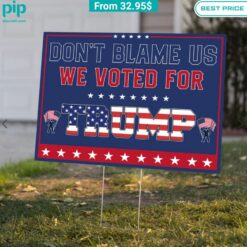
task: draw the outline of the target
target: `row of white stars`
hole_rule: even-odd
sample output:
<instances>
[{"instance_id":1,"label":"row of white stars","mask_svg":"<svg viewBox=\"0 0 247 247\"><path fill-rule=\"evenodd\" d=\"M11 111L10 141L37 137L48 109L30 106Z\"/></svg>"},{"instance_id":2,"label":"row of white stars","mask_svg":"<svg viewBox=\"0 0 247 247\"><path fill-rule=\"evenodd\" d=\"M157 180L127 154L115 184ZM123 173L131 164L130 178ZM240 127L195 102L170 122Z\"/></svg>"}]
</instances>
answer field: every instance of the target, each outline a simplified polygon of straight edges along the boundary
<instances>
[{"instance_id":1,"label":"row of white stars","mask_svg":"<svg viewBox=\"0 0 247 247\"><path fill-rule=\"evenodd\" d=\"M143 35L137 34L139 35L135 35L129 34L131 35L124 35L126 34L118 35L116 34L112 37L117 38L122 38L123 39L128 38L132 39L136 37L136 38L141 39L143 37L146 39L149 39L149 35L145 35L141 36Z\"/></svg>"},{"instance_id":2,"label":"row of white stars","mask_svg":"<svg viewBox=\"0 0 247 247\"><path fill-rule=\"evenodd\" d=\"M120 100L125 100L126 96L127 95L122 94L118 96ZM159 97L157 95L153 95L155 96L152 96L152 101L158 101ZM116 95L112 94L108 95L108 96L110 100L114 100L114 99ZM135 101L137 97L136 95L132 94L130 97L131 100ZM148 98L146 95L142 95L141 98L142 101L147 101L147 97ZM93 99L94 95L95 94L89 93L88 96L89 99ZM101 99L103 99L105 95L101 93L99 95L98 93L98 98ZM167 102L169 101L169 97L168 96L164 96L166 97L163 97L163 100Z\"/></svg>"},{"instance_id":3,"label":"row of white stars","mask_svg":"<svg viewBox=\"0 0 247 247\"><path fill-rule=\"evenodd\" d=\"M141 155L135 157L138 159L138 163L144 163L146 158L143 154L139 154ZM178 165L180 160L175 156L171 159L171 165ZM98 154L96 153L92 150L91 153L88 153L89 157L89 159L91 159L95 160ZM161 164L161 161L164 159L158 155L157 156L153 158L155 162L155 164ZM122 161L124 161L128 162L128 159L131 157L125 153L121 155L120 156ZM189 160L186 160L189 162L189 166L196 166L197 159L196 161L193 157ZM207 159L203 161L204 165L204 167L210 167L212 162L207 157ZM113 154L112 155L109 151L107 154L104 154L106 162L108 160L112 160ZM64 156L66 152L61 149L58 152L57 150L58 156L59 157L64 157ZM74 158L80 158L80 156L82 153L77 150L74 153L73 151ZM43 155L48 157L50 152L51 151L46 148L43 151L42 149Z\"/></svg>"}]
</instances>

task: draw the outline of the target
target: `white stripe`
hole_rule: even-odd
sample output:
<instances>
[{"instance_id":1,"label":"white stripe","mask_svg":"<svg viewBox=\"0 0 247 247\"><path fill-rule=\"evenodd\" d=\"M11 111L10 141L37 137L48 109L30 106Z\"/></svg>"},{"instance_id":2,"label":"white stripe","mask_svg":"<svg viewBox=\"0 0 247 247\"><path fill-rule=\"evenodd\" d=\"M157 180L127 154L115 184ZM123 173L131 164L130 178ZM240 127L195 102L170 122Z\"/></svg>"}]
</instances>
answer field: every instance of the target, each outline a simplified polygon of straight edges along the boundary
<instances>
[{"instance_id":1,"label":"white stripe","mask_svg":"<svg viewBox=\"0 0 247 247\"><path fill-rule=\"evenodd\" d=\"M148 131L143 129L139 129L136 134L139 135L148 135Z\"/></svg>"},{"instance_id":2,"label":"white stripe","mask_svg":"<svg viewBox=\"0 0 247 247\"><path fill-rule=\"evenodd\" d=\"M121 118L119 117L113 117L112 119L112 123L120 123L121 122ZM135 118L126 118L125 122L126 120L126 123L134 123L135 122Z\"/></svg>"},{"instance_id":3,"label":"white stripe","mask_svg":"<svg viewBox=\"0 0 247 247\"><path fill-rule=\"evenodd\" d=\"M187 121L183 122L179 120L174 120L173 122L173 126L178 126L193 127L195 125L195 121Z\"/></svg>"},{"instance_id":4,"label":"white stripe","mask_svg":"<svg viewBox=\"0 0 247 247\"><path fill-rule=\"evenodd\" d=\"M126 113L136 113L137 112L137 108L135 107L126 107L125 110Z\"/></svg>"},{"instance_id":5,"label":"white stripe","mask_svg":"<svg viewBox=\"0 0 247 247\"><path fill-rule=\"evenodd\" d=\"M168 125L168 120L164 119L165 120L159 119L155 120L151 119L146 119L140 118L139 121L140 124L144 124L157 125L166 125L164 126Z\"/></svg>"},{"instance_id":6,"label":"white stripe","mask_svg":"<svg viewBox=\"0 0 247 247\"><path fill-rule=\"evenodd\" d=\"M150 113L149 109L147 108L138 108L138 113ZM170 114L170 109L160 109L160 111L156 114Z\"/></svg>"},{"instance_id":7,"label":"white stripe","mask_svg":"<svg viewBox=\"0 0 247 247\"><path fill-rule=\"evenodd\" d=\"M96 128L94 127L86 127L84 131L87 132L96 132Z\"/></svg>"},{"instance_id":8,"label":"white stripe","mask_svg":"<svg viewBox=\"0 0 247 247\"><path fill-rule=\"evenodd\" d=\"M112 128L112 133L115 134L133 134L134 132L134 130L133 129L129 129L121 130L118 128Z\"/></svg>"},{"instance_id":9,"label":"white stripe","mask_svg":"<svg viewBox=\"0 0 247 247\"><path fill-rule=\"evenodd\" d=\"M173 131L171 134L172 137L183 137L183 136L182 132L178 131Z\"/></svg>"},{"instance_id":10,"label":"white stripe","mask_svg":"<svg viewBox=\"0 0 247 247\"><path fill-rule=\"evenodd\" d=\"M112 119L112 123L120 123L121 122L121 118L119 117L113 117Z\"/></svg>"},{"instance_id":11,"label":"white stripe","mask_svg":"<svg viewBox=\"0 0 247 247\"><path fill-rule=\"evenodd\" d=\"M109 132L108 128L104 127L99 127L99 132L104 133L109 133Z\"/></svg>"},{"instance_id":12,"label":"white stripe","mask_svg":"<svg viewBox=\"0 0 247 247\"><path fill-rule=\"evenodd\" d=\"M190 110L187 110L173 109L172 111L172 115L180 115L187 116L185 115L194 116L196 115Z\"/></svg>"},{"instance_id":13,"label":"white stripe","mask_svg":"<svg viewBox=\"0 0 247 247\"><path fill-rule=\"evenodd\" d=\"M123 112L123 107L118 107L112 106L111 108L111 112Z\"/></svg>"},{"instance_id":14,"label":"white stripe","mask_svg":"<svg viewBox=\"0 0 247 247\"><path fill-rule=\"evenodd\" d=\"M78 131L78 130L77 126L69 125L66 130L69 131Z\"/></svg>"},{"instance_id":15,"label":"white stripe","mask_svg":"<svg viewBox=\"0 0 247 247\"><path fill-rule=\"evenodd\" d=\"M165 131L159 131L157 135L158 136L167 136L165 137L169 136L169 132Z\"/></svg>"}]
</instances>

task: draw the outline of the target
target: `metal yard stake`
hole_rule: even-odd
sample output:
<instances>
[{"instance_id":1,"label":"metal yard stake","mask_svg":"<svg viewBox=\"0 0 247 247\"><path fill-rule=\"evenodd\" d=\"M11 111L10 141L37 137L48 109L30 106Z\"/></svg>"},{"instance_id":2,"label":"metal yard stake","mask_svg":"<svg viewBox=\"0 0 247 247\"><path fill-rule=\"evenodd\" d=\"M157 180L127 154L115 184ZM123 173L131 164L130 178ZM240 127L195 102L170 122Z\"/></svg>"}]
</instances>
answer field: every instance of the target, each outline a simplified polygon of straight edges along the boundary
<instances>
[{"instance_id":1,"label":"metal yard stake","mask_svg":"<svg viewBox=\"0 0 247 247\"><path fill-rule=\"evenodd\" d=\"M100 227L102 227L103 220L103 216L104 202L104 195L105 179L105 166L102 166L102 184L101 199L101 206L100 221Z\"/></svg>"},{"instance_id":2,"label":"metal yard stake","mask_svg":"<svg viewBox=\"0 0 247 247\"><path fill-rule=\"evenodd\" d=\"M143 169L140 169L140 173L139 188L139 195L138 210L138 232L140 229L140 221L141 205L141 201L142 187L143 173Z\"/></svg>"}]
</instances>

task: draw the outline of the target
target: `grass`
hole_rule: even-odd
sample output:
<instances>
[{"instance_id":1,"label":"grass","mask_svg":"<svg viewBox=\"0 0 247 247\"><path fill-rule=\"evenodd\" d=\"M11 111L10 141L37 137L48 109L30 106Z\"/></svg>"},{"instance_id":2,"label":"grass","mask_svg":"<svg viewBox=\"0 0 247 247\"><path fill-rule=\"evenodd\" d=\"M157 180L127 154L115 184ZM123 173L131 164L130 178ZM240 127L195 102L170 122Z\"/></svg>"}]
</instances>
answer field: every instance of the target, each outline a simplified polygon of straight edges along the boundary
<instances>
[{"instance_id":1,"label":"grass","mask_svg":"<svg viewBox=\"0 0 247 247\"><path fill-rule=\"evenodd\" d=\"M223 144L222 171L220 175L169 171L144 170L141 221L141 229L137 232L138 175L140 170L134 169L106 168L105 209L104 207L103 227L99 227L101 184L101 168L94 166L85 166L27 161L0 169L0 181L1 187L0 198L0 246L45 246L49 247L60 246L72 247L83 246L112 247L138 246L143 247L162 246L247 246L247 142ZM26 186L32 186L33 190L25 191Z\"/></svg>"},{"instance_id":2,"label":"grass","mask_svg":"<svg viewBox=\"0 0 247 247\"><path fill-rule=\"evenodd\" d=\"M32 160L26 160L28 161L23 161L16 164L7 164L4 166L0 168L0 191L4 189L9 188L13 186L19 181L24 178L34 178L44 174L51 173L58 171L58 164L56 163L51 163L39 162Z\"/></svg>"}]
</instances>

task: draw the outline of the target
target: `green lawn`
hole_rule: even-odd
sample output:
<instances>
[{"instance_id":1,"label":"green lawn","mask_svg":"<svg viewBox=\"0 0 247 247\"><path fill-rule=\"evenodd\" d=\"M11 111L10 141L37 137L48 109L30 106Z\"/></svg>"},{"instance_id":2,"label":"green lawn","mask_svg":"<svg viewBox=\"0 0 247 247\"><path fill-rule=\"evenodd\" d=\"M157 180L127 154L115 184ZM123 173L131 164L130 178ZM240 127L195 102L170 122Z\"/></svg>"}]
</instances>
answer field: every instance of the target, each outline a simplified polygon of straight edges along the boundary
<instances>
[{"instance_id":1,"label":"green lawn","mask_svg":"<svg viewBox=\"0 0 247 247\"><path fill-rule=\"evenodd\" d=\"M197 173L189 173L172 171L144 170L141 221L141 230L137 232L137 214L139 169L132 169L106 168L106 179L104 219L103 229L99 226L101 183L101 167L95 166L84 166L28 161L10 165L0 169L0 246L14 246L18 247L27 246L37 247L42 246L52 247L57 246L96 246L100 247L165 246L247 246L247 142L237 142L239 143L223 144L222 171L220 175Z\"/></svg>"}]
</instances>

